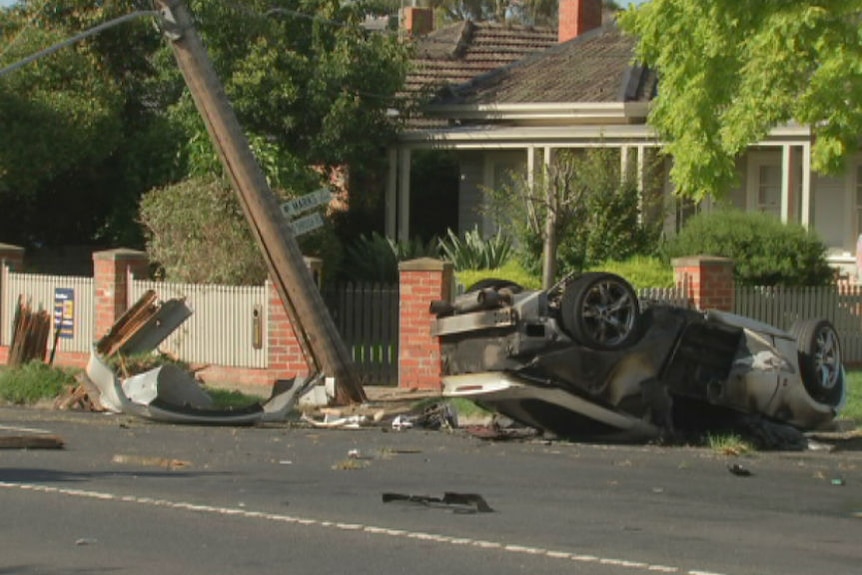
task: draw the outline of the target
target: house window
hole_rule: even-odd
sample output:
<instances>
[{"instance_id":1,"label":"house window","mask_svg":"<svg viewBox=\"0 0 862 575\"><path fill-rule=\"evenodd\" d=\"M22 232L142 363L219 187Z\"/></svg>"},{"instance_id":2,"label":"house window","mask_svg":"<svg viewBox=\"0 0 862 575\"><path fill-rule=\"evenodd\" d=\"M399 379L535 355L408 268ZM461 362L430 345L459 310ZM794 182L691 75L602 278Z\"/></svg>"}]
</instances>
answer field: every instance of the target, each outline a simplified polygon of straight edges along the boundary
<instances>
[{"instance_id":1,"label":"house window","mask_svg":"<svg viewBox=\"0 0 862 575\"><path fill-rule=\"evenodd\" d=\"M781 167L777 165L761 165L759 168L759 173L757 193L757 210L761 212L771 213L777 217L781 217L781 196L782 180Z\"/></svg>"}]
</instances>

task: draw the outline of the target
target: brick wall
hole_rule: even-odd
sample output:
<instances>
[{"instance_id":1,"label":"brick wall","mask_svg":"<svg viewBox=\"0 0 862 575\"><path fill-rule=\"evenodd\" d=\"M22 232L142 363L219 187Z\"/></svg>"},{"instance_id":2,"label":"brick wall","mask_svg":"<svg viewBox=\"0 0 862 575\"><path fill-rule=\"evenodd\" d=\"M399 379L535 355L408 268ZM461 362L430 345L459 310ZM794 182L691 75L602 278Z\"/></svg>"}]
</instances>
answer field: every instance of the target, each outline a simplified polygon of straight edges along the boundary
<instances>
[{"instance_id":1,"label":"brick wall","mask_svg":"<svg viewBox=\"0 0 862 575\"><path fill-rule=\"evenodd\" d=\"M399 264L400 284L399 334L399 388L441 391L442 356L439 338L431 336L431 327L434 316L430 311L430 303L435 300L449 300L453 274L453 267L451 263L428 258L423 258Z\"/></svg>"}]
</instances>

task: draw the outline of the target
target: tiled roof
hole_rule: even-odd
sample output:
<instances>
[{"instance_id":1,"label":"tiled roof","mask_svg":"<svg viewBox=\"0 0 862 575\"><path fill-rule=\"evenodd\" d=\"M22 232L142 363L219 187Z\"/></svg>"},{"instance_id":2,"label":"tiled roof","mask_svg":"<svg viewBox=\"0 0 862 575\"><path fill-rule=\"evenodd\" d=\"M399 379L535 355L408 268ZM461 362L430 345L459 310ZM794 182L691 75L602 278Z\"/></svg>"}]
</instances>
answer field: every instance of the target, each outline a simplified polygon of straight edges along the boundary
<instances>
[{"instance_id":1,"label":"tiled roof","mask_svg":"<svg viewBox=\"0 0 862 575\"><path fill-rule=\"evenodd\" d=\"M406 83L406 91L409 95L432 97L444 88L465 83L477 76L518 61L528 54L545 49L557 43L557 31L553 28L509 25L486 22L475 23L470 21L464 21L445 27L416 39L415 51Z\"/></svg>"},{"instance_id":2,"label":"tiled roof","mask_svg":"<svg viewBox=\"0 0 862 575\"><path fill-rule=\"evenodd\" d=\"M615 24L611 23L571 40L478 76L460 85L451 87L449 94L435 99L435 104L496 104L589 102L602 103L629 101L649 101L655 93L656 75L648 70L633 66L634 39L621 33Z\"/></svg>"}]
</instances>

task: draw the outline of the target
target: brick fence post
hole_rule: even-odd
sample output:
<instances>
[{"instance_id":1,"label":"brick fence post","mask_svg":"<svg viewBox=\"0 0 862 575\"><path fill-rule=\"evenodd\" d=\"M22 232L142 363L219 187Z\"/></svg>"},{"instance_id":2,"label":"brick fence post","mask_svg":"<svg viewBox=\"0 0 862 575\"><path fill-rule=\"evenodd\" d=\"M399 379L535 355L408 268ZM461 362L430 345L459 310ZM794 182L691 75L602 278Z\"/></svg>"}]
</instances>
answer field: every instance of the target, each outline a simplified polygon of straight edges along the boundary
<instances>
[{"instance_id":1,"label":"brick fence post","mask_svg":"<svg viewBox=\"0 0 862 575\"><path fill-rule=\"evenodd\" d=\"M127 280L127 270L131 271L134 277L143 278L147 276L149 263L145 252L121 248L93 253L94 271L94 336L97 340L109 332L114 323L128 309L127 301L130 287Z\"/></svg>"},{"instance_id":2,"label":"brick fence post","mask_svg":"<svg viewBox=\"0 0 862 575\"><path fill-rule=\"evenodd\" d=\"M305 359L300 345L295 335L294 329L280 297L272 282L268 281L266 283L268 306L267 315L267 344L268 369L275 374L273 379L287 378L308 373L310 370Z\"/></svg>"},{"instance_id":3,"label":"brick fence post","mask_svg":"<svg viewBox=\"0 0 862 575\"><path fill-rule=\"evenodd\" d=\"M423 258L399 263L399 379L399 387L435 390L441 390L442 357L440 339L431 335L431 324L434 316L430 311L430 303L435 300L449 300L454 270L452 263L429 258Z\"/></svg>"},{"instance_id":4,"label":"brick fence post","mask_svg":"<svg viewBox=\"0 0 862 575\"><path fill-rule=\"evenodd\" d=\"M2 284L7 277L7 271L22 271L25 249L21 247L9 244L0 243L0 345L0 364L5 364L7 361L10 341L2 341L2 333L3 327L7 322L11 325L12 317L14 317L14 309L8 318L3 315L2 303L4 294L4 290L9 288Z\"/></svg>"},{"instance_id":5,"label":"brick fence post","mask_svg":"<svg viewBox=\"0 0 862 575\"><path fill-rule=\"evenodd\" d=\"M0 262L5 262L5 265L12 271L23 271L23 261L25 252L25 248L9 244L0 243Z\"/></svg>"},{"instance_id":6,"label":"brick fence post","mask_svg":"<svg viewBox=\"0 0 862 575\"><path fill-rule=\"evenodd\" d=\"M730 258L710 256L692 256L673 259L674 279L676 286L684 290L694 307L701 310L712 309L733 312L735 303L735 281L733 275L734 264Z\"/></svg>"}]
</instances>

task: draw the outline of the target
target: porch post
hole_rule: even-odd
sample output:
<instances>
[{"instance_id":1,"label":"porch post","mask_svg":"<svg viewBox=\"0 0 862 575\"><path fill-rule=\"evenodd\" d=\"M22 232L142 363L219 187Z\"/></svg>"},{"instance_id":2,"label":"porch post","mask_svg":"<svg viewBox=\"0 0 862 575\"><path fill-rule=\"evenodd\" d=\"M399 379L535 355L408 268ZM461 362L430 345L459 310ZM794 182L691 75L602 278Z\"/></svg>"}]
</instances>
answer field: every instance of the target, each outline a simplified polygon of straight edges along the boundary
<instances>
[{"instance_id":1,"label":"porch post","mask_svg":"<svg viewBox=\"0 0 862 575\"><path fill-rule=\"evenodd\" d=\"M409 223L410 211L410 192L411 150L408 148L403 148L400 152L398 176L399 181L398 192L398 239L402 241L408 241L410 237Z\"/></svg>"},{"instance_id":2,"label":"porch post","mask_svg":"<svg viewBox=\"0 0 862 575\"><path fill-rule=\"evenodd\" d=\"M385 226L384 230L387 238L395 238L397 227L397 207L398 203L397 199L398 187L398 162L399 156L397 147L393 146L388 149L388 169L385 194Z\"/></svg>"},{"instance_id":3,"label":"porch post","mask_svg":"<svg viewBox=\"0 0 862 575\"><path fill-rule=\"evenodd\" d=\"M811 184L811 143L807 142L802 145L801 161L802 165L801 203L800 223L808 229L812 223L811 202L812 195Z\"/></svg>"},{"instance_id":4,"label":"porch post","mask_svg":"<svg viewBox=\"0 0 862 575\"><path fill-rule=\"evenodd\" d=\"M793 161L794 159L793 146L786 144L782 146L782 172L781 195L781 221L787 223L791 221L795 212L793 204L794 197L793 190L796 184L795 171L793 168Z\"/></svg>"},{"instance_id":5,"label":"porch post","mask_svg":"<svg viewBox=\"0 0 862 575\"><path fill-rule=\"evenodd\" d=\"M623 144L620 148L620 159L621 163L620 167L621 173L623 179L627 178L629 173L630 159L630 147Z\"/></svg>"}]
</instances>

